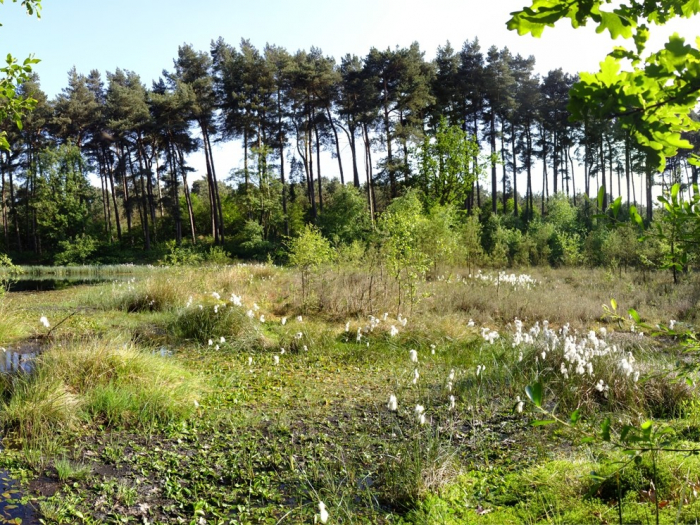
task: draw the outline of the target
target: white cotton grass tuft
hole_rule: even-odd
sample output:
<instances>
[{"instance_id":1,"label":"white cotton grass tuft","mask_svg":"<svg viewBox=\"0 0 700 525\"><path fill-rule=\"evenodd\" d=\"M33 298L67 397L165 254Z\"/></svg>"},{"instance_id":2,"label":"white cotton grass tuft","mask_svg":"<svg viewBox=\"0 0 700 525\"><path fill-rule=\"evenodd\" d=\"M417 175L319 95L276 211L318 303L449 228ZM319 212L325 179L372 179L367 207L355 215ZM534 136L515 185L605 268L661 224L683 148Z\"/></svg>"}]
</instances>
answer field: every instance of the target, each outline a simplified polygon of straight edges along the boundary
<instances>
[{"instance_id":1,"label":"white cotton grass tuft","mask_svg":"<svg viewBox=\"0 0 700 525\"><path fill-rule=\"evenodd\" d=\"M321 500L318 505L319 511L318 518L321 524L325 524L327 523L329 518L329 514L327 511L325 504Z\"/></svg>"},{"instance_id":2,"label":"white cotton grass tuft","mask_svg":"<svg viewBox=\"0 0 700 525\"><path fill-rule=\"evenodd\" d=\"M286 325L287 319L287 317L283 317L281 320L281 322L282 326Z\"/></svg>"},{"instance_id":3,"label":"white cotton grass tuft","mask_svg":"<svg viewBox=\"0 0 700 525\"><path fill-rule=\"evenodd\" d=\"M425 413L424 415L425 410L424 406L419 404L417 404L414 410L414 411L417 421L420 425L424 425L426 422Z\"/></svg>"},{"instance_id":4,"label":"white cotton grass tuft","mask_svg":"<svg viewBox=\"0 0 700 525\"><path fill-rule=\"evenodd\" d=\"M46 316L42 316L39 321L45 328L50 328L50 324Z\"/></svg>"},{"instance_id":5,"label":"white cotton grass tuft","mask_svg":"<svg viewBox=\"0 0 700 525\"><path fill-rule=\"evenodd\" d=\"M213 341L214 340L210 339L208 341L208 346L213 346Z\"/></svg>"},{"instance_id":6,"label":"white cotton grass tuft","mask_svg":"<svg viewBox=\"0 0 700 525\"><path fill-rule=\"evenodd\" d=\"M418 362L418 355L416 350L412 349L410 350L409 351L409 357L411 362Z\"/></svg>"},{"instance_id":7,"label":"white cotton grass tuft","mask_svg":"<svg viewBox=\"0 0 700 525\"><path fill-rule=\"evenodd\" d=\"M273 357L274 366L275 365L279 365L280 360L280 356L276 354Z\"/></svg>"},{"instance_id":8,"label":"white cotton grass tuft","mask_svg":"<svg viewBox=\"0 0 700 525\"><path fill-rule=\"evenodd\" d=\"M521 399L520 396L517 396L516 399L516 410L518 413L522 413L524 407L524 403Z\"/></svg>"},{"instance_id":9,"label":"white cotton grass tuft","mask_svg":"<svg viewBox=\"0 0 700 525\"><path fill-rule=\"evenodd\" d=\"M398 405L396 396L392 393L389 397L389 402L388 400L387 408L391 411L397 411L398 409Z\"/></svg>"},{"instance_id":10,"label":"white cotton grass tuft","mask_svg":"<svg viewBox=\"0 0 700 525\"><path fill-rule=\"evenodd\" d=\"M413 379L412 382L413 384L417 384L418 381L420 376L418 369L414 369Z\"/></svg>"},{"instance_id":11,"label":"white cotton grass tuft","mask_svg":"<svg viewBox=\"0 0 700 525\"><path fill-rule=\"evenodd\" d=\"M220 294L219 294L216 292L212 292L211 294L214 299L219 300L220 300Z\"/></svg>"},{"instance_id":12,"label":"white cotton grass tuft","mask_svg":"<svg viewBox=\"0 0 700 525\"><path fill-rule=\"evenodd\" d=\"M220 343L222 344L226 343L226 340L224 336L221 336L220 339Z\"/></svg>"},{"instance_id":13,"label":"white cotton grass tuft","mask_svg":"<svg viewBox=\"0 0 700 525\"><path fill-rule=\"evenodd\" d=\"M303 317L300 315L299 314L296 318L297 322L303 322Z\"/></svg>"},{"instance_id":14,"label":"white cotton grass tuft","mask_svg":"<svg viewBox=\"0 0 700 525\"><path fill-rule=\"evenodd\" d=\"M390 331L390 335L391 337L395 337L399 332L397 328L393 325L391 325Z\"/></svg>"},{"instance_id":15,"label":"white cotton grass tuft","mask_svg":"<svg viewBox=\"0 0 700 525\"><path fill-rule=\"evenodd\" d=\"M450 402L449 406L449 410L454 410L456 405L456 399L454 395L450 395L449 398L449 402Z\"/></svg>"}]
</instances>

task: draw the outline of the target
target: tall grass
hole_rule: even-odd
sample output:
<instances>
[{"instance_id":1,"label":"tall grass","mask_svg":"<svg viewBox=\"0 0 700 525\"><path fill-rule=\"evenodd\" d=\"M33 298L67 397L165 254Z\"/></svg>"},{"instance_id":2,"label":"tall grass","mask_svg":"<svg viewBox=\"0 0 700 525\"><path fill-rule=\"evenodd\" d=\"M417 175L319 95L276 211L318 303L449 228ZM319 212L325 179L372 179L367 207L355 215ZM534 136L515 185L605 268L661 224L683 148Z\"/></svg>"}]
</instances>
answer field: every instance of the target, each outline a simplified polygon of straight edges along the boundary
<instances>
[{"instance_id":1,"label":"tall grass","mask_svg":"<svg viewBox=\"0 0 700 525\"><path fill-rule=\"evenodd\" d=\"M172 359L145 352L129 344L98 340L87 343L79 342L50 348L36 359L33 373L16 375L4 381L3 398L0 413L0 423L13 438L23 444L40 443L69 432L81 422L120 428L146 428L188 417L194 409L194 402L202 391L201 384L193 374L180 366Z\"/></svg>"}]
</instances>

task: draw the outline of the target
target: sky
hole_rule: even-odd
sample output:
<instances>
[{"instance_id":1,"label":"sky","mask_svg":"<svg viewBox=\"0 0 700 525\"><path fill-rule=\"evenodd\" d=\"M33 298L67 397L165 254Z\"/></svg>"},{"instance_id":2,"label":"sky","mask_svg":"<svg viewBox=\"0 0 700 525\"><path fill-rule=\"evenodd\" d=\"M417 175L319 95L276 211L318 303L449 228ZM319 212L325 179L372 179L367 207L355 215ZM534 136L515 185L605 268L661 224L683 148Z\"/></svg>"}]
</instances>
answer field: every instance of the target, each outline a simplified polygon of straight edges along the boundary
<instances>
[{"instance_id":1,"label":"sky","mask_svg":"<svg viewBox=\"0 0 700 525\"><path fill-rule=\"evenodd\" d=\"M261 50L267 43L285 47L290 53L315 46L338 61L347 53L365 56L371 48L405 47L417 40L427 59L433 58L438 47L449 41L458 50L466 40L478 38L484 52L492 45L507 47L515 54L536 56L536 71L543 74L558 67L569 73L597 70L597 65L615 43L606 34L596 35L592 28L573 30L567 23L548 30L538 39L508 31L505 26L510 13L530 3L525 0L355 0L349 2L322 0L117 0L43 0L41 19L28 16L20 5L8 2L0 6L0 50L22 59L32 53L42 61L35 67L45 92L53 99L67 84L67 73L74 65L80 74L96 69L103 73L120 68L137 72L147 87L162 74L163 69L171 70L179 46L186 42L199 50L208 50L212 41L221 37L234 46L244 37ZM681 21L670 28L654 28L651 46L660 46L661 38L675 31L691 38L700 33L700 27L696 19ZM227 173L242 163L237 146L218 146L214 159L218 173ZM202 154L189 159L194 167L203 170L204 160Z\"/></svg>"}]
</instances>

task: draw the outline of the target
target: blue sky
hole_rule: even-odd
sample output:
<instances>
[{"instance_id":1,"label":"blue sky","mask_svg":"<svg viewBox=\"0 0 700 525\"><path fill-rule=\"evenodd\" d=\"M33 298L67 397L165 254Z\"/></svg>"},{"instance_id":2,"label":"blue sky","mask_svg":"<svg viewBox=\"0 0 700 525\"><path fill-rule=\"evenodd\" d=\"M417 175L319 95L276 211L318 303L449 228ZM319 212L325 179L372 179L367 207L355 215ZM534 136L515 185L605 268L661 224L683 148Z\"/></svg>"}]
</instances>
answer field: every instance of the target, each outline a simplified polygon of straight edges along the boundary
<instances>
[{"instance_id":1,"label":"blue sky","mask_svg":"<svg viewBox=\"0 0 700 525\"><path fill-rule=\"evenodd\" d=\"M490 46L509 47L511 52L536 56L538 72L543 73L559 67L571 73L594 69L614 44L606 35L596 35L592 29L573 30L565 25L546 31L541 39L520 36L504 28L510 12L522 8L528 0L361 0L343 2L332 0L91 0L43 0L42 19L28 17L20 5L7 1L0 8L0 54L9 52L21 59L32 53L42 61L34 69L39 73L44 91L52 98L67 85L67 72L74 65L81 74L97 68L104 75L118 67L136 72L147 86L161 75L163 69L171 69L179 44L188 43L200 50L208 50L211 41L220 37L235 46L244 37L261 49L267 42L285 47L290 52L315 46L337 59L347 53L365 56L372 46L380 48L409 45L416 40L431 59L437 48L448 40L459 50L465 40L478 37L484 51ZM243 164L238 144L217 145L214 158L218 174L225 174ZM676 30L688 38L700 33L697 20L681 22L668 29L653 28L653 35L660 37ZM204 170L203 154L190 157L190 163L200 172ZM329 154L325 174L335 172ZM660 46L658 37L652 45Z\"/></svg>"},{"instance_id":2,"label":"blue sky","mask_svg":"<svg viewBox=\"0 0 700 525\"><path fill-rule=\"evenodd\" d=\"M6 3L0 10L2 52L10 52L21 58L33 52L43 62L35 68L40 74L44 90L53 97L66 85L67 72L74 64L80 72L86 73L90 70L113 71L118 67L135 71L147 85L160 75L163 68L171 68L179 45L190 42L196 49L207 50L211 41L221 36L229 43L236 44L244 37L261 49L267 42L286 47L290 52L315 46L337 59L346 53L365 55L372 46L380 48L408 45L417 40L429 59L438 47L449 39L457 49L467 39L478 37L485 50L489 45L506 46L524 55L535 54L541 71L562 67L572 72L594 67L609 45L609 40L603 37L591 38L591 32L574 32L565 28L549 32L544 39L520 37L504 28L509 12L523 6L526 0L430 0L355 0L351 2L320 0L200 0L196 2L181 0L45 0L41 20L27 16L18 4Z\"/></svg>"}]
</instances>

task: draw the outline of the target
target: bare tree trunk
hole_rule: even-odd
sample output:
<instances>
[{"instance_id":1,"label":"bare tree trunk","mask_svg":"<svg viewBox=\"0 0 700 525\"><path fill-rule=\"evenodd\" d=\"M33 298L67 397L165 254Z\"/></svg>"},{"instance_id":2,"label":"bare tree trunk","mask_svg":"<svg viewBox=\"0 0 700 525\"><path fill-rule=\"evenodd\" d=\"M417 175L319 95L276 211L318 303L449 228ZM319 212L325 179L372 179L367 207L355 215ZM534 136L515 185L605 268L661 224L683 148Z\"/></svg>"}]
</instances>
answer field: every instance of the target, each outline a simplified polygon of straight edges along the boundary
<instances>
[{"instance_id":1,"label":"bare tree trunk","mask_svg":"<svg viewBox=\"0 0 700 525\"><path fill-rule=\"evenodd\" d=\"M337 134L336 126L329 107L326 105L326 113L334 136L334 140L339 169L339 173L342 186L345 184L344 179L344 175L340 150L339 145L338 132Z\"/></svg>"}]
</instances>

